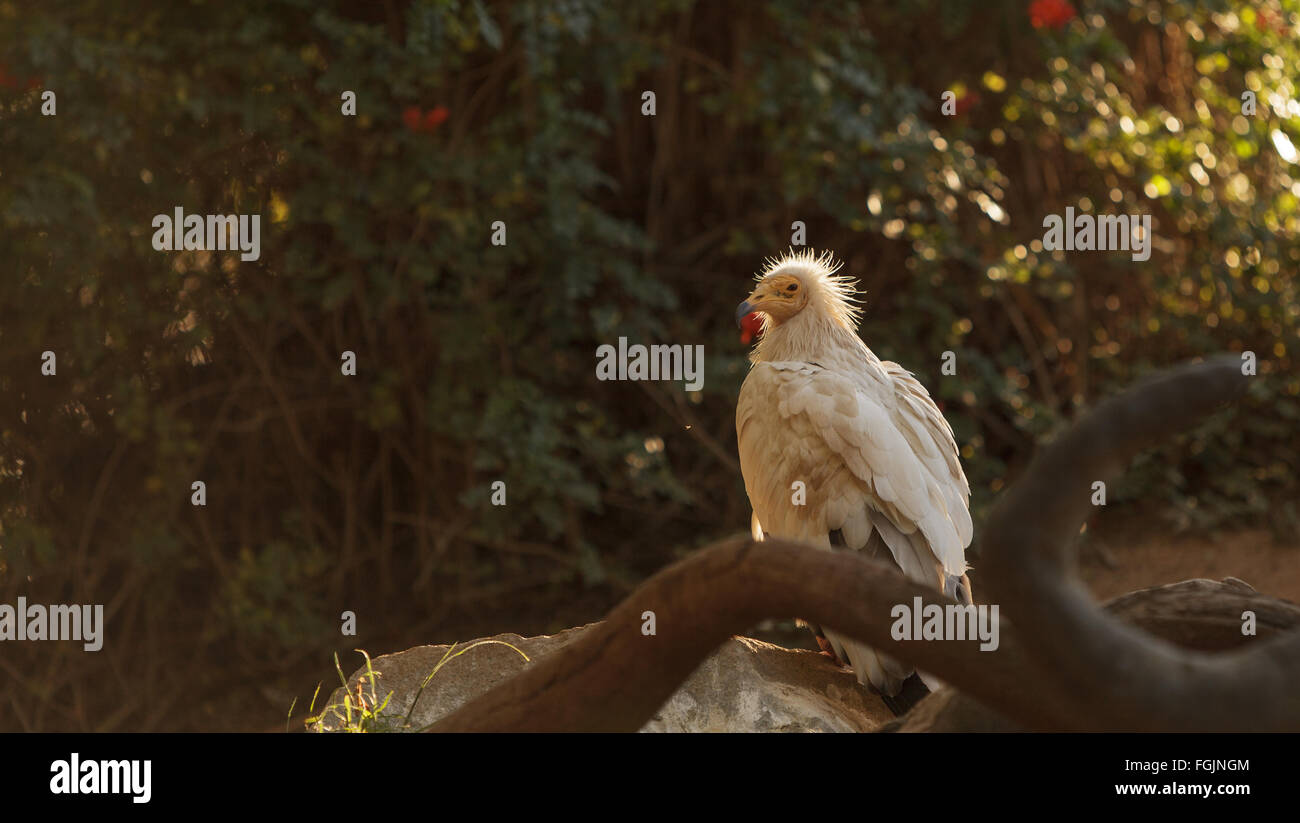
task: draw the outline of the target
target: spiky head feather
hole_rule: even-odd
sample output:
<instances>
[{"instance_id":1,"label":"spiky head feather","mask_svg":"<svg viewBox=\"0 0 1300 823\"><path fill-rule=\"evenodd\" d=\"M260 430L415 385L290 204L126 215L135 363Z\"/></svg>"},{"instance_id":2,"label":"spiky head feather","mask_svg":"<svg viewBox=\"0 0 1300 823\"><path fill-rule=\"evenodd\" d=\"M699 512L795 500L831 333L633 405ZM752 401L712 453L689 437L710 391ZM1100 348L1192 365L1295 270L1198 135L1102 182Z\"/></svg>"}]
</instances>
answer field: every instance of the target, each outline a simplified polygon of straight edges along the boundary
<instances>
[{"instance_id":1,"label":"spiky head feather","mask_svg":"<svg viewBox=\"0 0 1300 823\"><path fill-rule=\"evenodd\" d=\"M809 307L818 309L843 326L856 332L862 311L858 297L857 280L848 275L836 274L844 263L835 259L833 252L827 251L818 254L813 250L805 248L798 251L791 248L783 255L765 260L765 268L754 278L760 282L773 275L793 275L799 277L809 291Z\"/></svg>"}]
</instances>

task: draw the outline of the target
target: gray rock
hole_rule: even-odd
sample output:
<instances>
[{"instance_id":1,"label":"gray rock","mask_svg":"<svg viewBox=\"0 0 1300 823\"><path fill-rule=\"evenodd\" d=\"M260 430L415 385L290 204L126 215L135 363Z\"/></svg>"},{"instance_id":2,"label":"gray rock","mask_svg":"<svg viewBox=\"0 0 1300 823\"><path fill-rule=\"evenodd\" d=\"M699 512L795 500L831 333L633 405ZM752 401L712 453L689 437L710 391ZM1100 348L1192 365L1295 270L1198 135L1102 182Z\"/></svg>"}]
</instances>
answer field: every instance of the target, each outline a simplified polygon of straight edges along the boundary
<instances>
[{"instance_id":1,"label":"gray rock","mask_svg":"<svg viewBox=\"0 0 1300 823\"><path fill-rule=\"evenodd\" d=\"M750 638L732 637L707 658L641 731L650 732L750 732L768 731L871 732L893 717L879 698L859 685L852 673L831 663L828 658L814 651L789 649ZM319 731L337 731L345 726L344 696L349 694L355 718L358 693L373 707L389 698L379 721L369 727L375 731L415 731L425 727L528 666L517 652L501 644L480 645L445 663L416 699L420 686L447 652L448 646L422 646L372 659L375 675L373 689L363 667L351 675L347 692L341 687L330 696L329 708L317 726ZM567 645L591 627L586 625L553 635L525 638L509 633L485 639L511 644L535 660ZM477 641L457 645L457 652Z\"/></svg>"}]
</instances>

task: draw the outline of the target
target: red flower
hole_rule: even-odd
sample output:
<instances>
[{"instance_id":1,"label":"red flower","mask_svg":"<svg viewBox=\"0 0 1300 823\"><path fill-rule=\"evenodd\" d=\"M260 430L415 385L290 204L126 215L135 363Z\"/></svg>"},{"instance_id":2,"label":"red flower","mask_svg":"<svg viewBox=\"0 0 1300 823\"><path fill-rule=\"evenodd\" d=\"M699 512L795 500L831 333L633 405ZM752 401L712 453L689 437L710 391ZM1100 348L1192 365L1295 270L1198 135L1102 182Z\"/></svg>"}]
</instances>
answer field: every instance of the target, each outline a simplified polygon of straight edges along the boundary
<instances>
[{"instance_id":1,"label":"red flower","mask_svg":"<svg viewBox=\"0 0 1300 823\"><path fill-rule=\"evenodd\" d=\"M426 112L422 112L418 106L408 106L403 111L403 121L408 130L415 132L433 133L449 117L449 110L443 106L438 106Z\"/></svg>"},{"instance_id":2,"label":"red flower","mask_svg":"<svg viewBox=\"0 0 1300 823\"><path fill-rule=\"evenodd\" d=\"M741 343L747 345L762 335L762 322L756 312L751 312L742 319L741 324Z\"/></svg>"},{"instance_id":3,"label":"red flower","mask_svg":"<svg viewBox=\"0 0 1300 823\"><path fill-rule=\"evenodd\" d=\"M18 76L9 74L7 65L0 63L0 87L12 89L18 89L25 86L29 90L33 90L41 87L43 83L42 79L38 77L29 77L24 80Z\"/></svg>"},{"instance_id":4,"label":"red flower","mask_svg":"<svg viewBox=\"0 0 1300 823\"><path fill-rule=\"evenodd\" d=\"M954 107L957 116L963 115L974 105L980 102L981 96L976 92L969 92L956 99Z\"/></svg>"},{"instance_id":5,"label":"red flower","mask_svg":"<svg viewBox=\"0 0 1300 823\"><path fill-rule=\"evenodd\" d=\"M1256 28L1261 32L1274 31L1279 34L1287 34L1287 25L1284 19L1275 14L1272 10L1265 8L1258 11L1255 23Z\"/></svg>"},{"instance_id":6,"label":"red flower","mask_svg":"<svg viewBox=\"0 0 1300 823\"><path fill-rule=\"evenodd\" d=\"M449 112L447 108L443 106L438 106L427 112L425 116L425 130L432 132L447 119Z\"/></svg>"},{"instance_id":7,"label":"red flower","mask_svg":"<svg viewBox=\"0 0 1300 823\"><path fill-rule=\"evenodd\" d=\"M1064 28L1066 24L1077 16L1077 12L1073 5L1067 0L1033 0L1029 6L1030 23L1036 28L1050 27L1059 30Z\"/></svg>"}]
</instances>

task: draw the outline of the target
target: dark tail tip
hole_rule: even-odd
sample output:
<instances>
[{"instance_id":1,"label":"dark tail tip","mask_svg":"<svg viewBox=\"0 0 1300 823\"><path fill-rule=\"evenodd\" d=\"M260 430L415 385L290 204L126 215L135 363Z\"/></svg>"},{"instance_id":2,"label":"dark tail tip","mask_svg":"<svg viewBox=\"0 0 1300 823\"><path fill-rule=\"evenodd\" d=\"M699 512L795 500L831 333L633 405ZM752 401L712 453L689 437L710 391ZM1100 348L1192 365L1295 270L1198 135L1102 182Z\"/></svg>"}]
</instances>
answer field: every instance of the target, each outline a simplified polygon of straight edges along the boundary
<instances>
[{"instance_id":1,"label":"dark tail tip","mask_svg":"<svg viewBox=\"0 0 1300 823\"><path fill-rule=\"evenodd\" d=\"M931 692L915 671L904 682L899 692L893 696L881 695L882 700L895 715L899 717L905 714Z\"/></svg>"}]
</instances>

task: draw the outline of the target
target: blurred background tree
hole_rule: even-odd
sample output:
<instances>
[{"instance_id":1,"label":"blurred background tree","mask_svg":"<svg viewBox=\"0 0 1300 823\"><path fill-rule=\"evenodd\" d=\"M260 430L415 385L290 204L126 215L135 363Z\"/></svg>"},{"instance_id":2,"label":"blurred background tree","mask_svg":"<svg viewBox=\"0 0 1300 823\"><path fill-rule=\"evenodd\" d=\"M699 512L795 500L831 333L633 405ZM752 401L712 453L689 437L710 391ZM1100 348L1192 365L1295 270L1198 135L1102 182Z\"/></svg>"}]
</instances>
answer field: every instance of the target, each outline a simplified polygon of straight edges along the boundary
<instances>
[{"instance_id":1,"label":"blurred background tree","mask_svg":"<svg viewBox=\"0 0 1300 823\"><path fill-rule=\"evenodd\" d=\"M50 643L0 647L0 729L265 729L317 680L330 651L379 651L500 631L542 632L593 619L645 575L707 541L747 528L749 512L734 450L734 400L748 363L730 314L765 257L786 249L794 220L806 223L809 246L836 250L867 292L863 337L876 352L913 369L943 405L961 443L978 516L1042 440L1080 408L1144 372L1200 354L1253 350L1261 375L1248 406L1136 464L1110 498L1170 529L1266 523L1285 534L1296 527L1297 301L1300 105L1289 70L1300 63L1296 3L1018 0L841 3L547 0L447 0L81 3L0 7L0 442L0 602L103 602L109 623L103 652ZM706 345L706 385L597 382L594 351L623 335L633 342ZM1153 215L1153 255L1044 252L1042 218L1065 210ZM153 214L260 213L262 257L151 249ZM358 636L339 637L342 611L357 612ZM508 506L489 505L493 481L507 482ZM190 506L192 481L207 483L207 507ZM58 354L57 376L40 375L42 351ZM44 89L57 93L57 116L39 114ZM957 376L940 375L942 352L957 353ZM357 377L340 374L342 352L356 352ZM488 243L496 220L507 224L507 246ZM656 92L656 116L642 116L642 92ZM356 92L357 116L340 114L346 90ZM957 115L941 114L943 92L953 91ZM1246 91L1259 100L1255 116L1241 113Z\"/></svg>"}]
</instances>

